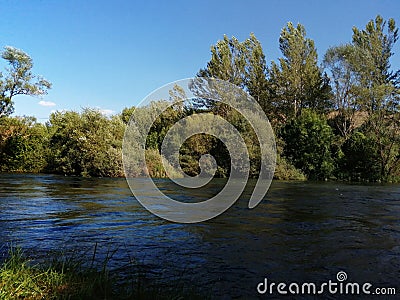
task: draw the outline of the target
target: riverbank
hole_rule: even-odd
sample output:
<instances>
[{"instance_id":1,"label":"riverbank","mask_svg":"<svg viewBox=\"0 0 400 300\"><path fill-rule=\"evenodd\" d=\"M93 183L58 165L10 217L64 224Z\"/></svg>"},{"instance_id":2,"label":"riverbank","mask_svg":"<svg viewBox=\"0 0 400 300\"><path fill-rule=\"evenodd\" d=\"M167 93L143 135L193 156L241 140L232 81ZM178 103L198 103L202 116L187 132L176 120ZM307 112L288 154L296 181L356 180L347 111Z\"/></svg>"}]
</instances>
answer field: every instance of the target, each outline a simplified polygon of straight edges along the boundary
<instances>
[{"instance_id":1,"label":"riverbank","mask_svg":"<svg viewBox=\"0 0 400 300\"><path fill-rule=\"evenodd\" d=\"M146 274L130 272L130 276L126 276L128 269L135 269L135 261L127 262L123 278L117 270L109 268L108 264L112 257L112 253L100 261L96 259L97 243L90 259L79 257L73 253L68 255L57 253L48 253L46 259L38 263L36 258L24 252L21 248L11 247L6 255L0 261L0 299L8 300L21 299L135 299L183 299L187 297L191 299L208 299L203 295L199 295L193 290L185 289L177 284L172 288L167 288L160 283L155 285L146 284Z\"/></svg>"}]
</instances>

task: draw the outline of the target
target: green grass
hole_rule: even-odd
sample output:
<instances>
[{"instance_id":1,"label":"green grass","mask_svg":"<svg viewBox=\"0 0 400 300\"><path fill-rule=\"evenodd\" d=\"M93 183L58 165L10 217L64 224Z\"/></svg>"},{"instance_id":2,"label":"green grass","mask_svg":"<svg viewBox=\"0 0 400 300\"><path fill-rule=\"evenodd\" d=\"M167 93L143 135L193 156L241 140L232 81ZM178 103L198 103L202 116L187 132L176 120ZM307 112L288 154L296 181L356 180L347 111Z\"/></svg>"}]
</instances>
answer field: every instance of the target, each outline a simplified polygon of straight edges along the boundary
<instances>
[{"instance_id":1,"label":"green grass","mask_svg":"<svg viewBox=\"0 0 400 300\"><path fill-rule=\"evenodd\" d=\"M203 299L208 298L193 289L186 287L178 281L172 284L172 288L164 285L153 280L151 285L147 282L145 274L134 272L122 280L116 270L110 270L107 265L112 258L113 253L109 253L103 261L99 263L95 262L97 247L97 243L88 265L76 253L68 256L55 253L48 255L45 263L35 263L19 248L11 248L7 257L0 265L0 300L29 299L127 299ZM127 263L127 269L135 267L134 259Z\"/></svg>"},{"instance_id":2,"label":"green grass","mask_svg":"<svg viewBox=\"0 0 400 300\"><path fill-rule=\"evenodd\" d=\"M20 248L12 248L9 253L9 257L2 263L0 270L0 299L105 299L112 295L112 281L106 269L99 271L93 268L82 268L78 261L74 262L64 257L53 257L47 265L43 266L32 264Z\"/></svg>"}]
</instances>

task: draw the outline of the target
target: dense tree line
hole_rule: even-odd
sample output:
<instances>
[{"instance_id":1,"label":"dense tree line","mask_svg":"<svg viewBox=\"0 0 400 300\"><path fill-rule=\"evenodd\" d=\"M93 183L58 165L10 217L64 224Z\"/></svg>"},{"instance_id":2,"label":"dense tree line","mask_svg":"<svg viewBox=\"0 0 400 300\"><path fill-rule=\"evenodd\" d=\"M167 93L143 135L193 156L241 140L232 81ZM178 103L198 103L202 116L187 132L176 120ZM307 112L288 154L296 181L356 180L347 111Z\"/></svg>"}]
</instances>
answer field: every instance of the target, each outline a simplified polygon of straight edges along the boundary
<instances>
[{"instance_id":1,"label":"dense tree line","mask_svg":"<svg viewBox=\"0 0 400 300\"><path fill-rule=\"evenodd\" d=\"M281 31L279 42L282 58L268 66L260 44L253 34L245 41L241 43L235 38L226 37L211 48L211 61L197 75L215 77L229 81L243 88L258 101L272 123L278 138L278 156L277 177L284 178L297 177L301 174L287 174L293 167L308 178L315 179L330 179L388 181L396 181L400 180L399 95L400 71L391 71L390 58L395 54L391 51L398 38L398 30L393 19L386 21L378 15L374 20L369 21L364 29L353 28L353 34L351 43L330 48L324 56L322 65L318 65L317 52L313 41L306 36L305 28L300 23L296 26L289 22Z\"/></svg>"},{"instance_id":2,"label":"dense tree line","mask_svg":"<svg viewBox=\"0 0 400 300\"><path fill-rule=\"evenodd\" d=\"M386 20L378 16L362 29L354 28L351 42L329 48L319 63L317 51L313 40L309 38L303 25L288 23L281 31L279 45L282 55L276 62L267 63L261 44L253 33L243 42L226 36L211 47L211 58L204 69L199 70L197 76L218 78L232 83L244 89L258 102L270 120L276 134L278 154L275 177L281 179L328 179L382 181L400 181L400 126L399 97L400 71L392 70L390 60L393 55L393 47L398 39L398 29L393 19ZM15 48L7 47L2 56L9 64L8 73L0 78L0 171L43 172L88 176L122 176L121 145L124 132L134 107L124 109L120 114L108 117L93 109L84 109L81 113L70 111L52 113L47 124L40 124L30 117L9 117L13 110L12 97L17 94L38 95L44 94L51 84L42 78L37 78L31 73L32 61L25 53ZM166 174L161 165L160 145L168 129L181 118L193 114L198 110L207 111L223 116L241 132L247 145L251 164L251 177L258 174L260 149L252 127L233 109L212 101L204 101L196 105L178 104L170 108L154 122L147 139L148 169L137 165L137 176L147 172L153 176L162 177ZM218 163L217 176L224 177L229 175L230 162L226 147L216 137L200 134L189 138L180 149L180 162L184 171L194 176L200 172L198 161L202 154L211 153ZM185 95L181 87L177 86L169 93L172 100L184 99ZM145 118L147 109L156 109L157 101L151 107L137 108Z\"/></svg>"}]
</instances>

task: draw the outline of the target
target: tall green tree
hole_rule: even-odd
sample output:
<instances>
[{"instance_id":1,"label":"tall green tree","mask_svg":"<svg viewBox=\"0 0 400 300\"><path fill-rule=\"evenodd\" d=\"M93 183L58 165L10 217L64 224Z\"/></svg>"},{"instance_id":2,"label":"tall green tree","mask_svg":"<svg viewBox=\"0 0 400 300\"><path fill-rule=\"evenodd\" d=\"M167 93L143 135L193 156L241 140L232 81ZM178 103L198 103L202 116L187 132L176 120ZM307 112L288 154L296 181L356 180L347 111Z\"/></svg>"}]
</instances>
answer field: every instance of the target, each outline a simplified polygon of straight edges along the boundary
<instances>
[{"instance_id":1,"label":"tall green tree","mask_svg":"<svg viewBox=\"0 0 400 300\"><path fill-rule=\"evenodd\" d=\"M325 54L323 63L325 68L329 71L331 77L332 95L333 102L336 113L333 119L335 127L341 136L346 140L355 128L355 124L356 113L360 107L358 102L356 89L358 82L358 76L355 65L357 63L356 50L352 44L330 47Z\"/></svg>"},{"instance_id":2,"label":"tall green tree","mask_svg":"<svg viewBox=\"0 0 400 300\"><path fill-rule=\"evenodd\" d=\"M239 42L236 37L228 38L225 34L223 39L218 41L215 45L211 46L211 58L205 69L201 69L198 73L198 76L205 77L212 77L227 81L240 87L244 87L245 78L244 80L246 60L244 53L245 49L243 43Z\"/></svg>"},{"instance_id":3,"label":"tall green tree","mask_svg":"<svg viewBox=\"0 0 400 300\"><path fill-rule=\"evenodd\" d=\"M227 81L247 91L261 106L268 116L271 116L272 107L269 102L268 83L267 77L268 71L264 53L261 44L252 32L249 38L242 42L238 41L236 37L228 38L225 34L224 38L211 47L211 58L205 69L201 69L197 75L201 77L211 77ZM221 115L227 115L226 107L215 103L209 102L207 107L217 108Z\"/></svg>"},{"instance_id":4,"label":"tall green tree","mask_svg":"<svg viewBox=\"0 0 400 300\"><path fill-rule=\"evenodd\" d=\"M372 139L378 152L377 154L380 167L380 178L383 180L388 180L400 172L399 166L400 160L400 140L399 136L400 128L400 116L399 112L400 104L400 90L397 85L399 78L399 71L395 72L391 70L390 59L393 55L393 47L398 39L398 31L394 19L390 19L386 22L379 14L374 20L370 20L364 29L353 28L353 37L352 41L356 51L357 63L353 64L358 74L358 83L357 88L358 98L357 100L362 110L367 112L368 116L364 129L368 137Z\"/></svg>"},{"instance_id":5,"label":"tall green tree","mask_svg":"<svg viewBox=\"0 0 400 300\"><path fill-rule=\"evenodd\" d=\"M205 77L211 77L227 81L243 89L250 94L254 98L264 111L269 118L274 117L273 108L269 100L269 84L267 79L268 71L264 53L261 44L252 32L249 38L240 43L235 37L229 38L226 36L215 45L211 47L211 59L208 63L206 68L199 71L198 76ZM260 146L255 142L257 138L249 123L236 111L227 105L216 102L208 102L208 108L214 112L227 120L237 128L243 135L245 142L248 147L251 165L250 175L255 176L259 169L260 163ZM229 154L225 146L221 142L214 138L206 138L200 135L192 139L197 143L187 143L191 145L201 144L208 145L208 150L216 159L218 163L218 176L224 177L229 174L230 167ZM229 92L222 89L219 93L219 96L228 98L234 96L229 94ZM188 157L188 150L183 153ZM193 165L193 160L186 159ZM200 151L195 158L199 157Z\"/></svg>"},{"instance_id":6,"label":"tall green tree","mask_svg":"<svg viewBox=\"0 0 400 300\"><path fill-rule=\"evenodd\" d=\"M389 21L384 21L382 17L378 15L375 19L368 22L365 28L361 30L356 27L353 28L353 33L352 42L355 48L356 61L353 65L359 77L358 91L359 95L359 102L363 109L371 114L387 107L393 99L393 94L397 92L394 84L398 76L398 72L394 73L391 69L390 60L394 53L392 51L394 45L398 39L398 31L394 19L389 19Z\"/></svg>"},{"instance_id":7,"label":"tall green tree","mask_svg":"<svg viewBox=\"0 0 400 300\"><path fill-rule=\"evenodd\" d=\"M304 26L299 23L296 27L290 22L282 29L279 40L279 47L283 55L279 60L279 64L272 62L270 73L270 80L272 87L274 101L279 108L279 112L285 119L300 115L303 108L310 108L318 110L322 112L331 106L329 81L327 76L323 75L318 65L318 61L317 52L312 39L306 37L306 31Z\"/></svg>"},{"instance_id":8,"label":"tall green tree","mask_svg":"<svg viewBox=\"0 0 400 300\"><path fill-rule=\"evenodd\" d=\"M246 88L249 93L261 106L268 117L272 117L274 112L274 107L270 101L269 90L269 83L267 78L269 70L267 66L265 56L261 44L252 32L249 38L244 42L244 46L246 50L247 55L246 59L245 74L245 84Z\"/></svg>"},{"instance_id":9,"label":"tall green tree","mask_svg":"<svg viewBox=\"0 0 400 300\"><path fill-rule=\"evenodd\" d=\"M6 46L1 54L2 58L7 61L8 65L5 74L0 72L0 117L9 115L14 112L13 101L13 97L20 95L38 96L46 94L47 90L51 88L51 83L43 78L35 75L32 72L33 63L31 57L23 51L14 47Z\"/></svg>"}]
</instances>

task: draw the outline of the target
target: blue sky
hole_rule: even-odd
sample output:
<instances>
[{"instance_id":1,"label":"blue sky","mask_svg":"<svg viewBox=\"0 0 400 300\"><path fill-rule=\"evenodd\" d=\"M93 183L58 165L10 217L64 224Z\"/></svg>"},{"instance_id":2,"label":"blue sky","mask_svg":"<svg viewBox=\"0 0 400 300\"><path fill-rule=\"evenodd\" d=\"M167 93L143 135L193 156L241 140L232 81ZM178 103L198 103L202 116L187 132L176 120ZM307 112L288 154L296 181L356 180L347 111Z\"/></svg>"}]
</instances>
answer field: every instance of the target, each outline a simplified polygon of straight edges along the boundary
<instances>
[{"instance_id":1,"label":"blue sky","mask_svg":"<svg viewBox=\"0 0 400 300\"><path fill-rule=\"evenodd\" d=\"M399 23L400 1L393 0L357 1L232 1L103 1L7 0L0 0L0 33L1 47L9 45L22 49L32 57L34 62L34 72L43 76L53 83L53 89L42 99L21 96L15 98L15 115L32 115L45 122L52 110L66 109L79 110L83 107L95 107L109 111L119 112L125 107L138 104L144 97L158 87L175 80L194 76L199 69L205 66L210 57L210 46L222 38L224 34L245 40L252 31L261 42L268 62L280 57L278 42L280 31L288 21L305 25L308 37L314 39L320 60L328 47L351 41L352 27L363 28L369 20L380 14L386 19L392 17ZM397 43L392 63L393 68L400 69L400 48ZM56 105L43 107L51 102ZM5 68L2 61L0 67Z\"/></svg>"}]
</instances>

